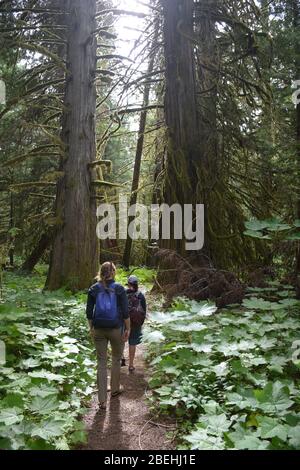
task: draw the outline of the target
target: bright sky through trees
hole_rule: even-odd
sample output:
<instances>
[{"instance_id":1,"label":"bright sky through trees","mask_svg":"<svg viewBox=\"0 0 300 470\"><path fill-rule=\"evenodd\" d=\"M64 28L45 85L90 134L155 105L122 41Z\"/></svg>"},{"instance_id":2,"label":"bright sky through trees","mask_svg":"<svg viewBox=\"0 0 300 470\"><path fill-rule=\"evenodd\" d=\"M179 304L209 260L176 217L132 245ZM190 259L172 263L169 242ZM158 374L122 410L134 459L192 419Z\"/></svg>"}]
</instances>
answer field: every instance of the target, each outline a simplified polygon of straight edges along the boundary
<instances>
[{"instance_id":1,"label":"bright sky through trees","mask_svg":"<svg viewBox=\"0 0 300 470\"><path fill-rule=\"evenodd\" d=\"M143 28L144 20L130 16L125 15L118 18L116 28L118 32L119 40L117 44L117 47L120 53L126 56L128 55L134 46L134 42L139 38L141 33L133 29L142 30ZM148 13L150 9L145 6L141 4L138 0L118 0L114 3L116 8L137 12ZM149 2L145 0L145 4Z\"/></svg>"},{"instance_id":2,"label":"bright sky through trees","mask_svg":"<svg viewBox=\"0 0 300 470\"><path fill-rule=\"evenodd\" d=\"M142 35L142 32L145 28L147 19L144 19L128 15L123 15L116 17L115 29L118 35L118 39L115 44L116 48L116 53L125 57L129 57L133 60L137 59L140 49L145 45L139 46L138 42ZM113 2L113 6L116 8L128 11L139 12L148 14L150 10L146 5L150 0L146 0L142 2L138 0L117 0ZM141 97L131 94L125 94L122 100L124 106L133 105L140 101ZM147 67L147 63L140 59L135 62L136 72L141 71ZM138 130L138 124L134 116L130 117L131 127L132 130Z\"/></svg>"}]
</instances>

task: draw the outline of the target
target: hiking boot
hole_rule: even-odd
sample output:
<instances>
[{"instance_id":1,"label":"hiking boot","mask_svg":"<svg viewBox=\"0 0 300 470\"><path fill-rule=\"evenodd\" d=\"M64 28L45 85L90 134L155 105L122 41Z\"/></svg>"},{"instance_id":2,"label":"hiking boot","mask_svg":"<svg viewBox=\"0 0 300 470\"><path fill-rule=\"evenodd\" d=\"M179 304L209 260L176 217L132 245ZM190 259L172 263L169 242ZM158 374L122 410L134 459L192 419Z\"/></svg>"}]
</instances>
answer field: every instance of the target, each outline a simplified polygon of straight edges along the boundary
<instances>
[{"instance_id":1,"label":"hiking boot","mask_svg":"<svg viewBox=\"0 0 300 470\"><path fill-rule=\"evenodd\" d=\"M112 393L111 392L111 397L113 398L117 397L123 393L124 391L124 387L121 385L120 384L119 390Z\"/></svg>"}]
</instances>

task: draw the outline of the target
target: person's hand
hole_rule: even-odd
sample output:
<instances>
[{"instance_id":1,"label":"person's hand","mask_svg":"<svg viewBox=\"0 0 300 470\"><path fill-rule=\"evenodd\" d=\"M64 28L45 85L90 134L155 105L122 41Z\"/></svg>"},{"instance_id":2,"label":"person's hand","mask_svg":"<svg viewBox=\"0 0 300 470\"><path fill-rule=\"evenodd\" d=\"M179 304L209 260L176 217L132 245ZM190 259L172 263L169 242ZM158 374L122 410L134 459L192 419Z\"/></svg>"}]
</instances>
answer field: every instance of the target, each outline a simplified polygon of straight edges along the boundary
<instances>
[{"instance_id":1,"label":"person's hand","mask_svg":"<svg viewBox=\"0 0 300 470\"><path fill-rule=\"evenodd\" d=\"M124 342L127 342L129 338L130 332L130 330L125 330L123 334L123 337L122 338Z\"/></svg>"},{"instance_id":2,"label":"person's hand","mask_svg":"<svg viewBox=\"0 0 300 470\"><path fill-rule=\"evenodd\" d=\"M95 331L93 327L90 327L90 336L93 341L94 339L94 337Z\"/></svg>"}]
</instances>

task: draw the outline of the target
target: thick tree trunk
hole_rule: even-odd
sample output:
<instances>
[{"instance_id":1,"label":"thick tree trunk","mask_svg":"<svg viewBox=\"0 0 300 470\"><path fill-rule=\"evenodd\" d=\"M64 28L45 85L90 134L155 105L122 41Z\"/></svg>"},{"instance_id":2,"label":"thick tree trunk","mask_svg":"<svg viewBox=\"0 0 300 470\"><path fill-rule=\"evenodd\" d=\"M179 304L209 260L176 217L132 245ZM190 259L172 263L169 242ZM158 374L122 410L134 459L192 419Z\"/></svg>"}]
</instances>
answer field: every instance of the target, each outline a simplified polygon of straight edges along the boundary
<instances>
[{"instance_id":1,"label":"thick tree trunk","mask_svg":"<svg viewBox=\"0 0 300 470\"><path fill-rule=\"evenodd\" d=\"M193 32L193 18L194 4L193 0L163 0L164 18L164 35L165 45L166 79L165 110L166 123L174 152L182 152L190 163L199 159L199 133L197 114L195 72L194 47L189 35L192 36Z\"/></svg>"},{"instance_id":2,"label":"thick tree trunk","mask_svg":"<svg viewBox=\"0 0 300 470\"><path fill-rule=\"evenodd\" d=\"M32 272L37 263L38 263L45 252L46 250L51 244L53 240L54 236L54 230L48 232L43 234L40 239L37 245L23 264L21 268L21 271L30 272L28 273Z\"/></svg>"},{"instance_id":3,"label":"thick tree trunk","mask_svg":"<svg viewBox=\"0 0 300 470\"><path fill-rule=\"evenodd\" d=\"M62 126L62 139L66 146L66 157L63 162L62 167L64 175L58 185L56 207L56 216L60 224L54 242L46 288L52 290L65 286L73 290L86 288L95 275L99 260L99 245L96 235L96 200L90 197L90 177L87 165L95 160L96 153L95 144L95 119L96 93L94 81L96 68L96 40L93 33L96 29L96 0L69 0L66 4L66 21L68 29L67 36L67 61L68 73L65 94L65 110Z\"/></svg>"},{"instance_id":4,"label":"thick tree trunk","mask_svg":"<svg viewBox=\"0 0 300 470\"><path fill-rule=\"evenodd\" d=\"M207 146L210 134L211 119L215 121L215 110L212 105L210 95L206 101L209 105L210 111L209 119L202 124L198 110L198 102L197 95L198 89L196 69L196 43L199 39L194 24L195 4L193 0L162 0L164 15L164 36L166 79L165 104L165 116L168 133L168 145L166 159L166 177L163 196L164 202L170 205L178 203L182 206L186 204L197 204L205 203L203 187L202 175L206 179L208 157ZM182 256L190 255L185 250L186 240L175 240L173 233L170 240L160 240L160 247L174 250ZM208 239L202 254L208 251ZM205 82L202 87L211 87Z\"/></svg>"},{"instance_id":5,"label":"thick tree trunk","mask_svg":"<svg viewBox=\"0 0 300 470\"><path fill-rule=\"evenodd\" d=\"M296 35L296 31L299 31L300 27L300 7L299 0L293 0L292 7L293 5L293 25L295 29L295 54L296 60L295 64L296 74L296 80L300 80L300 43L299 36ZM298 179L300 179L300 103L298 103L296 107L296 153L298 169ZM296 256L296 273L300 276L300 244L298 243L297 251ZM297 213L297 217L300 221L300 191L298 192Z\"/></svg>"},{"instance_id":6,"label":"thick tree trunk","mask_svg":"<svg viewBox=\"0 0 300 470\"><path fill-rule=\"evenodd\" d=\"M269 101L264 101L262 111L262 125L263 137L267 146L261 150L261 163L262 169L261 173L262 189L261 197L264 202L261 209L261 217L266 219L272 217L272 210L273 200L272 196L273 188L272 161L272 148L275 144L274 113L273 100L270 92ZM262 26L263 32L268 36L270 32L270 4L269 0L261 0L262 20ZM270 91L271 89L271 76L272 62L268 56L266 55L262 69L263 78ZM269 256L266 252L266 259Z\"/></svg>"},{"instance_id":7,"label":"thick tree trunk","mask_svg":"<svg viewBox=\"0 0 300 470\"><path fill-rule=\"evenodd\" d=\"M217 8L215 0L210 0L208 3L207 0L203 0L198 3L199 11L196 16L196 32L198 45L196 53L196 57L197 65L196 69L197 75L197 98L200 141L203 149L202 159L203 159L205 168L209 169L210 173L216 178L218 177L218 150L217 127L217 100L219 73L219 59L217 51L216 30L215 22L212 20L211 16ZM204 15L202 9L207 12Z\"/></svg>"},{"instance_id":8,"label":"thick tree trunk","mask_svg":"<svg viewBox=\"0 0 300 470\"><path fill-rule=\"evenodd\" d=\"M11 191L10 196L10 229L13 229L14 225L14 203L13 194ZM9 258L10 266L13 266L14 264L14 236L10 236L11 247L9 250Z\"/></svg>"},{"instance_id":9,"label":"thick tree trunk","mask_svg":"<svg viewBox=\"0 0 300 470\"><path fill-rule=\"evenodd\" d=\"M296 114L296 140L297 148L298 168L298 179L300 182L300 104L298 104L297 107ZM298 275L300 275L300 244L298 241L297 256L297 263L296 270ZM298 196L297 213L297 217L299 221L300 219L300 193ZM300 66L299 68L299 77L300 75Z\"/></svg>"}]
</instances>

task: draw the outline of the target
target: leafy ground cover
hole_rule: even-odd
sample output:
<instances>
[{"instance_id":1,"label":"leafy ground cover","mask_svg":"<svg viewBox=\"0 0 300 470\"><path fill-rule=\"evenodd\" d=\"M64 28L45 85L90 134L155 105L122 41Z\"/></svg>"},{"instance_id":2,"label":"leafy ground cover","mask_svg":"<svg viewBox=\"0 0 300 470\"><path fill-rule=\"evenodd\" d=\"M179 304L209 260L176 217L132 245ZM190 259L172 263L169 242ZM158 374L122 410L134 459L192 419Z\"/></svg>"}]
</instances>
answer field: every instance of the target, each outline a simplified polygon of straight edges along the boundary
<instances>
[{"instance_id":1,"label":"leafy ground cover","mask_svg":"<svg viewBox=\"0 0 300 470\"><path fill-rule=\"evenodd\" d=\"M42 293L45 279L43 274L25 277L14 274L5 274L3 296L0 306L0 337L6 347L6 363L0 366L0 449L67 449L71 446L85 441L86 437L83 425L78 418L85 410L82 404L91 396L95 375L92 346L88 338L84 309L86 297L84 293L75 296L68 292Z\"/></svg>"},{"instance_id":2,"label":"leafy ground cover","mask_svg":"<svg viewBox=\"0 0 300 470\"><path fill-rule=\"evenodd\" d=\"M37 267L35 275L29 276L5 273L2 296L0 300L0 338L6 346L6 362L0 365L0 449L68 449L86 441L86 433L80 417L87 412L85 406L89 402L94 389L95 377L95 356L93 346L89 338L85 314L86 293L73 294L63 290L52 293L42 291L44 286L47 266L41 265ZM144 268L135 268L134 272L144 286L150 287L155 272ZM128 273L118 269L117 281L126 284Z\"/></svg>"},{"instance_id":3,"label":"leafy ground cover","mask_svg":"<svg viewBox=\"0 0 300 470\"><path fill-rule=\"evenodd\" d=\"M150 382L153 406L163 412L177 416L179 449L300 449L300 401L299 394L300 362L299 319L300 303L294 297L292 288L274 282L264 289L250 289L242 307L234 307L217 311L214 305L177 298L169 312L160 312L162 300L155 296L148 296L153 311L146 328L145 337L153 374ZM0 366L0 449L67 449L85 442L86 434L81 418L93 392L95 377L94 351L88 336L84 312L86 293L74 295L63 290L52 293L42 292L45 280L46 267L39 267L35 276L22 276L5 272L3 295L0 304L0 337L6 346L6 363ZM143 285L150 287L154 272L141 268L135 271ZM119 271L117 281L126 283L127 272Z\"/></svg>"},{"instance_id":4,"label":"leafy ground cover","mask_svg":"<svg viewBox=\"0 0 300 470\"><path fill-rule=\"evenodd\" d=\"M153 390L153 407L158 407L161 412L177 414L180 449L300 449L300 398L299 394L300 344L299 338L300 328L299 318L300 302L293 298L293 291L289 285L279 289L277 282L264 289L251 289L242 307L233 307L217 312L215 306L179 298L175 301L170 311L153 313L145 337L153 372L150 385Z\"/></svg>"}]
</instances>

